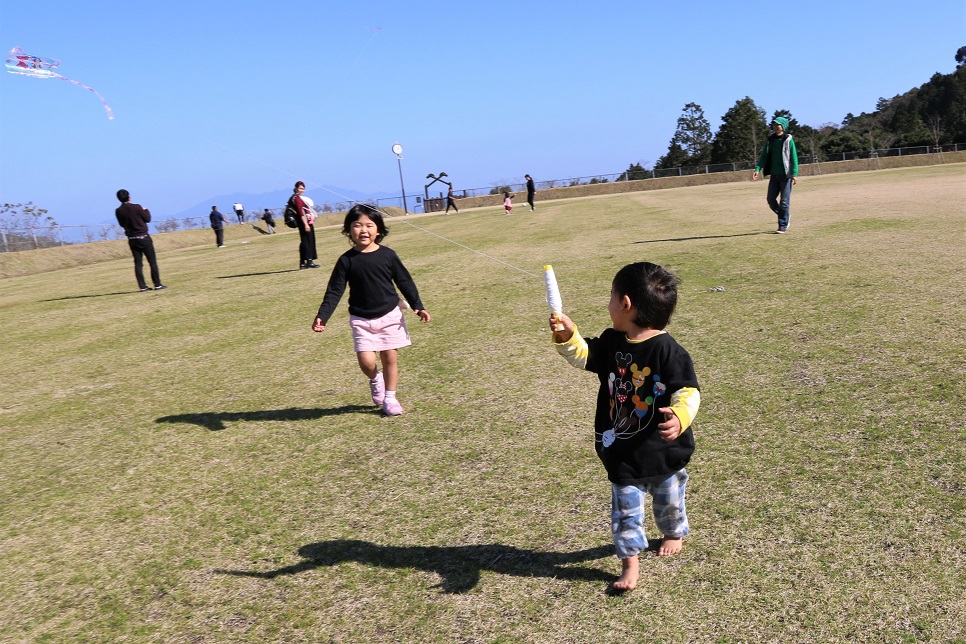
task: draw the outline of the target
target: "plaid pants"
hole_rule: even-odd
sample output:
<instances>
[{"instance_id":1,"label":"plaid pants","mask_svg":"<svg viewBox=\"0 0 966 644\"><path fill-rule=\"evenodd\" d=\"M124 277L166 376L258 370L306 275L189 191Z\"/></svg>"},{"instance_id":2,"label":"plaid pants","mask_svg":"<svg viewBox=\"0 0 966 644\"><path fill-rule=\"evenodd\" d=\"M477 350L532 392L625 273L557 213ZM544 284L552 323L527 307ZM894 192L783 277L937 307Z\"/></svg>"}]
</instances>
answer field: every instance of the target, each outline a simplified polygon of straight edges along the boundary
<instances>
[{"instance_id":1,"label":"plaid pants","mask_svg":"<svg viewBox=\"0 0 966 644\"><path fill-rule=\"evenodd\" d=\"M648 548L648 541L645 534L645 502L647 493L651 495L653 515L658 528L665 537L677 538L689 535L689 528L685 505L685 488L689 477L683 468L662 480L641 485L622 485L612 484L612 531L617 556L622 559L634 556Z\"/></svg>"}]
</instances>

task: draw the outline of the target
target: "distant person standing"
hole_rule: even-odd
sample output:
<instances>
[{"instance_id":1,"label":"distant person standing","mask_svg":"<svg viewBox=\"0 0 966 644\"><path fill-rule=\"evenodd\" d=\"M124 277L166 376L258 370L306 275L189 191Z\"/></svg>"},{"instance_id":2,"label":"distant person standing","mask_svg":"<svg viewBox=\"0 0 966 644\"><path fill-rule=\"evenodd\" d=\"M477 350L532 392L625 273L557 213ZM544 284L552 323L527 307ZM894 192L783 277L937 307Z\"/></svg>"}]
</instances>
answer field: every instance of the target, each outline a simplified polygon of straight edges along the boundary
<instances>
[{"instance_id":1,"label":"distant person standing","mask_svg":"<svg viewBox=\"0 0 966 644\"><path fill-rule=\"evenodd\" d=\"M759 158L752 179L756 182L761 171L764 176L770 176L766 199L769 206L778 218L777 234L784 234L788 230L790 215L790 198L792 187L797 183L798 163L796 146L792 136L786 132L789 122L786 117L776 117L771 124L772 132L769 136Z\"/></svg>"},{"instance_id":2,"label":"distant person standing","mask_svg":"<svg viewBox=\"0 0 966 644\"><path fill-rule=\"evenodd\" d=\"M244 211L242 203L235 203L233 206L234 211L238 220L238 223L244 223Z\"/></svg>"},{"instance_id":3,"label":"distant person standing","mask_svg":"<svg viewBox=\"0 0 966 644\"><path fill-rule=\"evenodd\" d=\"M459 209L456 205L454 192L452 186L450 186L447 195L447 201L446 210L444 214L448 214L450 207L454 208L457 214L459 213Z\"/></svg>"},{"instance_id":4,"label":"distant person standing","mask_svg":"<svg viewBox=\"0 0 966 644\"><path fill-rule=\"evenodd\" d=\"M293 194L290 198L287 207L293 209L296 213L300 238L299 252L300 260L300 270L308 268L320 268L316 262L317 256L315 234L314 228L315 214L304 199L305 185L301 180L295 183Z\"/></svg>"},{"instance_id":5,"label":"distant person standing","mask_svg":"<svg viewBox=\"0 0 966 644\"><path fill-rule=\"evenodd\" d=\"M510 215L512 210L512 200L511 196L508 192L504 192L504 201L505 215Z\"/></svg>"},{"instance_id":6,"label":"distant person standing","mask_svg":"<svg viewBox=\"0 0 966 644\"><path fill-rule=\"evenodd\" d=\"M131 203L129 192L125 189L121 189L116 192L117 199L122 203L115 212L118 223L124 230L134 261L136 279L141 292L150 291L143 276L143 259L147 258L150 268L151 277L155 290L161 290L167 287L161 283L154 245L148 230L148 224L151 219L150 212L138 204Z\"/></svg>"},{"instance_id":7,"label":"distant person standing","mask_svg":"<svg viewBox=\"0 0 966 644\"><path fill-rule=\"evenodd\" d=\"M269 233L274 234L275 232L274 228L275 224L272 214L268 209L264 209L264 213L261 218L265 223Z\"/></svg>"},{"instance_id":8,"label":"distant person standing","mask_svg":"<svg viewBox=\"0 0 966 644\"><path fill-rule=\"evenodd\" d=\"M530 206L532 213L535 209L534 201L535 197L535 185L532 177L528 174L525 175L526 183L527 197L527 201Z\"/></svg>"},{"instance_id":9,"label":"distant person standing","mask_svg":"<svg viewBox=\"0 0 966 644\"><path fill-rule=\"evenodd\" d=\"M211 228L215 231L217 248L221 248L225 247L224 242L224 226L227 222L223 214L218 211L216 206L212 206L212 210L210 214L210 220Z\"/></svg>"}]
</instances>

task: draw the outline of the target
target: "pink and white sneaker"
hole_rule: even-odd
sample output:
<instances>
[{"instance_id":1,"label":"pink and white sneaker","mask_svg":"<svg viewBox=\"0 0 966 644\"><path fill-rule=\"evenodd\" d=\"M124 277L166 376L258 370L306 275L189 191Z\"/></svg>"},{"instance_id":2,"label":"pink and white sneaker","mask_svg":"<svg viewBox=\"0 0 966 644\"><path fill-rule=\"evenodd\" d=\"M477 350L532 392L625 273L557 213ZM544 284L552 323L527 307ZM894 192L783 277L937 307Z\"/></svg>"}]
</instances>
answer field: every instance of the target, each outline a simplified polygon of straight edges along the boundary
<instances>
[{"instance_id":1,"label":"pink and white sneaker","mask_svg":"<svg viewBox=\"0 0 966 644\"><path fill-rule=\"evenodd\" d=\"M371 399L374 405L378 406L382 406L384 402L385 394L384 378L382 372L378 372L375 380L370 380Z\"/></svg>"},{"instance_id":2,"label":"pink and white sneaker","mask_svg":"<svg viewBox=\"0 0 966 644\"><path fill-rule=\"evenodd\" d=\"M401 415L404 411L399 402L395 399L386 399L383 404L383 413L388 416L396 416Z\"/></svg>"}]
</instances>

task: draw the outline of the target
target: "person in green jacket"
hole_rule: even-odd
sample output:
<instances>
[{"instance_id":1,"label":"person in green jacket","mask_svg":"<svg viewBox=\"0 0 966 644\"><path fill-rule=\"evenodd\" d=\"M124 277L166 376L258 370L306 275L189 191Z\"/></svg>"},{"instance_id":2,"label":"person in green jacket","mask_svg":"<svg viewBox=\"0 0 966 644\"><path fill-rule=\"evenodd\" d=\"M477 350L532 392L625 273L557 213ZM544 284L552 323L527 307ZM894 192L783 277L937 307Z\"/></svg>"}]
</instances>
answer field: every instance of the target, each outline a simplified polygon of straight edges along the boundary
<instances>
[{"instance_id":1,"label":"person in green jacket","mask_svg":"<svg viewBox=\"0 0 966 644\"><path fill-rule=\"evenodd\" d=\"M790 213L790 199L792 187L797 183L798 161L795 143L792 136L786 132L789 122L786 117L776 117L771 124L772 131L758 160L752 178L756 182L760 173L770 177L766 200L770 208L778 217L777 234L783 234L788 230Z\"/></svg>"}]
</instances>

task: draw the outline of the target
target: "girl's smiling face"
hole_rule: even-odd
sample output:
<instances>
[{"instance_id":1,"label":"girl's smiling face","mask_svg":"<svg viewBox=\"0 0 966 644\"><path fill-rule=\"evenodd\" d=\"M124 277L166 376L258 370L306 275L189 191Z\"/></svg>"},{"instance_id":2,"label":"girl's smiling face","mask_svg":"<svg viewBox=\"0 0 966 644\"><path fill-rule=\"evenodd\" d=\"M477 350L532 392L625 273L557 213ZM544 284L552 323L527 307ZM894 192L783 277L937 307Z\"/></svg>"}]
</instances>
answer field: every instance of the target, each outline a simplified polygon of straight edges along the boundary
<instances>
[{"instance_id":1,"label":"girl's smiling face","mask_svg":"<svg viewBox=\"0 0 966 644\"><path fill-rule=\"evenodd\" d=\"M361 252L368 252L377 249L376 237L379 233L378 228L375 222L365 215L361 215L358 219L353 222L350 227L350 240L353 242L355 249Z\"/></svg>"}]
</instances>

